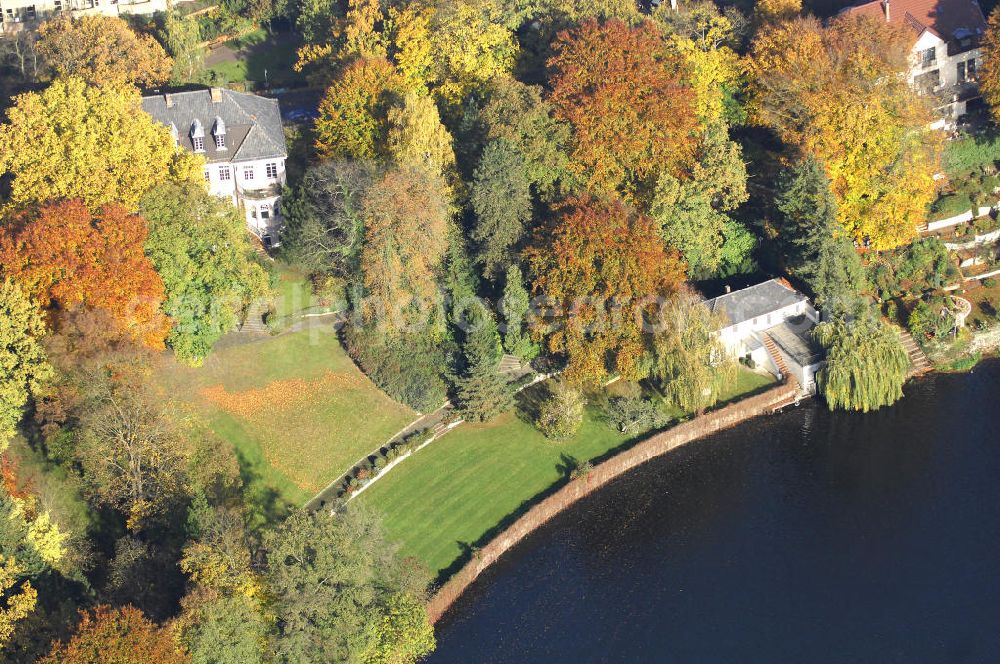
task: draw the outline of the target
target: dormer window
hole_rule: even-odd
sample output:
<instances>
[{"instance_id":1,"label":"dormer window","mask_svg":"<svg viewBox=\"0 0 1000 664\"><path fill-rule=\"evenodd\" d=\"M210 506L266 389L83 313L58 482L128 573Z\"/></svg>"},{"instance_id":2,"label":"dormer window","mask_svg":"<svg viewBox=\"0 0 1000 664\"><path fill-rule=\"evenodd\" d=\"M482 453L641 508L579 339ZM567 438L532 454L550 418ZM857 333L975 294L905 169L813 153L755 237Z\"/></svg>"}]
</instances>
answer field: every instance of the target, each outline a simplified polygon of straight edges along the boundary
<instances>
[{"instance_id":1,"label":"dormer window","mask_svg":"<svg viewBox=\"0 0 1000 664\"><path fill-rule=\"evenodd\" d=\"M204 143L204 139L205 133L202 125L198 119L195 119L192 125L190 133L194 150L196 152L205 152Z\"/></svg>"},{"instance_id":2,"label":"dormer window","mask_svg":"<svg viewBox=\"0 0 1000 664\"><path fill-rule=\"evenodd\" d=\"M216 149L219 150L226 150L225 136L226 130L225 124L221 117L216 116L212 131L214 137Z\"/></svg>"}]
</instances>

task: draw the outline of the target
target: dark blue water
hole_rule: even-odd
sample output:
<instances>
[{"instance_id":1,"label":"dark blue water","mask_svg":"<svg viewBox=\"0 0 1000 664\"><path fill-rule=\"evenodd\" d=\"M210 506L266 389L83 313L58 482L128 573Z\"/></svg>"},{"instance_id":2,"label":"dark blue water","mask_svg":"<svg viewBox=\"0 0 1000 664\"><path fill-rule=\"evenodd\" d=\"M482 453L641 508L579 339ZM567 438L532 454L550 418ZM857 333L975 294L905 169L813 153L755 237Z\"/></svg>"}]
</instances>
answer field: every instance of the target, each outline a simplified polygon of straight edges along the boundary
<instances>
[{"instance_id":1,"label":"dark blue water","mask_svg":"<svg viewBox=\"0 0 1000 664\"><path fill-rule=\"evenodd\" d=\"M584 501L536 533L484 575L440 623L434 664L455 662L1000 662L1000 363L990 363L968 375L928 377L908 387L906 398L893 408L866 415L832 414L816 402L688 446L645 466Z\"/></svg>"}]
</instances>

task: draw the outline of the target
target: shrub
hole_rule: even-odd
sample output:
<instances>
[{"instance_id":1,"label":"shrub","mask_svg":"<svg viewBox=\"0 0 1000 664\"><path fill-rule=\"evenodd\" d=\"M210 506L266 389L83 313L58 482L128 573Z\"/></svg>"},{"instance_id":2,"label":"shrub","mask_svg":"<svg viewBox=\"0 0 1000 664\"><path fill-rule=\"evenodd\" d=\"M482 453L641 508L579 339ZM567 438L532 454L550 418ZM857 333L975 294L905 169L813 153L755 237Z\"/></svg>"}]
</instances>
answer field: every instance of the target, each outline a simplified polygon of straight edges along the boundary
<instances>
[{"instance_id":1,"label":"shrub","mask_svg":"<svg viewBox=\"0 0 1000 664\"><path fill-rule=\"evenodd\" d=\"M982 280L982 284L985 288L989 288L991 289L996 287L998 283L996 279L991 277L989 277Z\"/></svg>"},{"instance_id":2,"label":"shrub","mask_svg":"<svg viewBox=\"0 0 1000 664\"><path fill-rule=\"evenodd\" d=\"M664 426L668 419L651 399L640 397L630 397L620 396L609 399L605 409L605 414L610 425L621 433L637 433Z\"/></svg>"},{"instance_id":3,"label":"shrub","mask_svg":"<svg viewBox=\"0 0 1000 664\"><path fill-rule=\"evenodd\" d=\"M548 438L556 440L565 440L574 437L582 424L585 405L585 400L581 392L575 388L563 382L555 382L549 389L549 393L541 405L536 423L537 428Z\"/></svg>"}]
</instances>

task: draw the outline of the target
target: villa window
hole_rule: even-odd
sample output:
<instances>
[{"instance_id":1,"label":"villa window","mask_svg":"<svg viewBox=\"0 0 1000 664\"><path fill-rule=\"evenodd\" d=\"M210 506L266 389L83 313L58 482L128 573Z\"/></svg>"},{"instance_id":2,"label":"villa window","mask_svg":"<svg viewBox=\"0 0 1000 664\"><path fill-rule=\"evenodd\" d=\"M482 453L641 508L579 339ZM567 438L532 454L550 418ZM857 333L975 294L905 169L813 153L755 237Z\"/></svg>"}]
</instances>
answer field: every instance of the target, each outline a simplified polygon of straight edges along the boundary
<instances>
[{"instance_id":1,"label":"villa window","mask_svg":"<svg viewBox=\"0 0 1000 664\"><path fill-rule=\"evenodd\" d=\"M63 5L62 0L54 0L53 6L55 12L61 12L63 9Z\"/></svg>"},{"instance_id":2,"label":"villa window","mask_svg":"<svg viewBox=\"0 0 1000 664\"><path fill-rule=\"evenodd\" d=\"M933 67L936 63L936 47L931 47L920 52L920 56L921 66L924 68Z\"/></svg>"},{"instance_id":3,"label":"villa window","mask_svg":"<svg viewBox=\"0 0 1000 664\"><path fill-rule=\"evenodd\" d=\"M245 167L243 173L244 171L244 180L253 180L255 176L253 167Z\"/></svg>"},{"instance_id":4,"label":"villa window","mask_svg":"<svg viewBox=\"0 0 1000 664\"><path fill-rule=\"evenodd\" d=\"M277 164L272 162L266 164L266 174L267 178L272 179L277 179L278 173L277 168Z\"/></svg>"},{"instance_id":5,"label":"villa window","mask_svg":"<svg viewBox=\"0 0 1000 664\"><path fill-rule=\"evenodd\" d=\"M196 136L192 138L193 142L194 152L204 152L204 141L203 137Z\"/></svg>"},{"instance_id":6,"label":"villa window","mask_svg":"<svg viewBox=\"0 0 1000 664\"><path fill-rule=\"evenodd\" d=\"M215 140L215 144L217 149L225 149L225 135L217 134L214 136Z\"/></svg>"},{"instance_id":7,"label":"villa window","mask_svg":"<svg viewBox=\"0 0 1000 664\"><path fill-rule=\"evenodd\" d=\"M34 20L36 17L36 9L34 5L25 7L26 17L29 20Z\"/></svg>"},{"instance_id":8,"label":"villa window","mask_svg":"<svg viewBox=\"0 0 1000 664\"><path fill-rule=\"evenodd\" d=\"M219 166L219 177L220 181L227 181L231 180L231 172L229 166Z\"/></svg>"},{"instance_id":9,"label":"villa window","mask_svg":"<svg viewBox=\"0 0 1000 664\"><path fill-rule=\"evenodd\" d=\"M270 218L270 208L268 204L261 204L259 207L260 219L266 219Z\"/></svg>"},{"instance_id":10,"label":"villa window","mask_svg":"<svg viewBox=\"0 0 1000 664\"><path fill-rule=\"evenodd\" d=\"M204 180L208 183L211 179L210 172L207 168L204 171Z\"/></svg>"}]
</instances>

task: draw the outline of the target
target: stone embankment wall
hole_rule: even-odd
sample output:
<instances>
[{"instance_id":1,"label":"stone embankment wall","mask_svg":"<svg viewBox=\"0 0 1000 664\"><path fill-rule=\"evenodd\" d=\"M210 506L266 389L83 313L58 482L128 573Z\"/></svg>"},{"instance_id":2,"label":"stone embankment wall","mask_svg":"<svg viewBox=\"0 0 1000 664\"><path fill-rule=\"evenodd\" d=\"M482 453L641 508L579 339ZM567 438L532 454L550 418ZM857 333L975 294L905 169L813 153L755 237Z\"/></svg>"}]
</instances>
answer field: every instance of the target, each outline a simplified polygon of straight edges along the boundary
<instances>
[{"instance_id":1,"label":"stone embankment wall","mask_svg":"<svg viewBox=\"0 0 1000 664\"><path fill-rule=\"evenodd\" d=\"M593 468L586 476L572 481L533 507L473 555L469 561L438 590L427 606L430 622L436 622L483 571L524 538L558 514L582 498L640 465L687 443L733 426L795 401L799 395L797 384L781 384L758 395L747 398L715 410L654 435Z\"/></svg>"}]
</instances>

